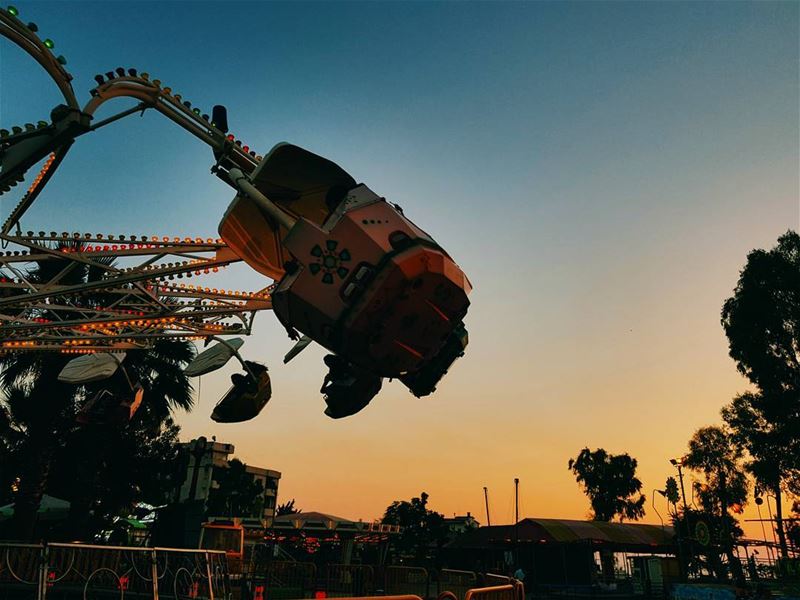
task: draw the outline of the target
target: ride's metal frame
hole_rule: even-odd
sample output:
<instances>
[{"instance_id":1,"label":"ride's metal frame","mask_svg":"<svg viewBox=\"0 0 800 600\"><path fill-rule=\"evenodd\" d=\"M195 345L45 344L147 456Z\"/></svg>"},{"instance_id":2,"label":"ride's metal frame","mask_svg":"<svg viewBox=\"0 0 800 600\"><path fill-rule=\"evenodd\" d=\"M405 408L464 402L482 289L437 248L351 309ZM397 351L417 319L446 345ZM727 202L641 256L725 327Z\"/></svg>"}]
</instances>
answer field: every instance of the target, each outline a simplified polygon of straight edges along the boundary
<instances>
[{"instance_id":1,"label":"ride's metal frame","mask_svg":"<svg viewBox=\"0 0 800 600\"><path fill-rule=\"evenodd\" d=\"M145 73L119 68L96 77L98 85L90 91L91 99L81 108L73 90L65 59L52 53L53 42L38 38L34 24L23 24L15 8L0 9L0 33L33 57L46 71L62 93L65 103L52 109L51 120L0 131L0 196L11 191L35 166L45 161L0 229L0 352L35 350L57 350L74 353L146 347L158 339L173 338L205 339L226 334L250 334L256 311L271 309L270 287L256 291L226 290L174 281L207 274L241 261L220 239L132 236L22 231L20 221L53 176L77 137L97 130L128 116L154 109L211 147L216 161L211 171L231 185L231 178L251 173L262 158L228 133L226 123L217 124L183 98ZM136 99L136 105L95 123L94 114L107 101L122 97ZM34 266L51 261L64 266L45 282L30 278ZM91 267L98 276L78 283L63 283L72 270Z\"/></svg>"}]
</instances>

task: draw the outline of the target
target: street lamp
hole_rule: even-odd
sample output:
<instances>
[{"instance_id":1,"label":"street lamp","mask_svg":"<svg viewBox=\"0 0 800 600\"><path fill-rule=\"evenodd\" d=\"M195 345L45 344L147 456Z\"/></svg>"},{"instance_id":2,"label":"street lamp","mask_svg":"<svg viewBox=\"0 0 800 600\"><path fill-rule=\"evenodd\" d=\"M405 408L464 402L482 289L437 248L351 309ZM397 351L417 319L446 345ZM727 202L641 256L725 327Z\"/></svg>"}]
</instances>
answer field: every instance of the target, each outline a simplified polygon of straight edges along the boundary
<instances>
[{"instance_id":1,"label":"street lamp","mask_svg":"<svg viewBox=\"0 0 800 600\"><path fill-rule=\"evenodd\" d=\"M682 456L684 457L670 459L670 463L677 468L681 489L681 494L684 506L684 512L688 511L688 507L686 501L685 491L682 468L685 460L687 456Z\"/></svg>"},{"instance_id":2,"label":"street lamp","mask_svg":"<svg viewBox=\"0 0 800 600\"><path fill-rule=\"evenodd\" d=\"M654 510L658 516L661 522L662 530L664 530L665 526L664 521L659 512L655 504L655 493L657 492L666 498L666 494L665 490L655 489L651 495L652 499L652 506Z\"/></svg>"},{"instance_id":3,"label":"street lamp","mask_svg":"<svg viewBox=\"0 0 800 600\"><path fill-rule=\"evenodd\" d=\"M683 501L684 509L683 521L684 521L686 528L687 538L690 537L689 531L688 514L688 507L686 501L684 482L682 469L686 456L678 458L673 458L669 461L673 466L677 468L680 483L681 495ZM684 568L682 554L682 543L680 531L680 519L676 523L676 531L678 538L679 562L681 565L681 572ZM688 571L689 565L685 565ZM676 517L677 515L677 506L676 508ZM689 551L691 555L691 546ZM688 562L691 563L691 558Z\"/></svg>"}]
</instances>

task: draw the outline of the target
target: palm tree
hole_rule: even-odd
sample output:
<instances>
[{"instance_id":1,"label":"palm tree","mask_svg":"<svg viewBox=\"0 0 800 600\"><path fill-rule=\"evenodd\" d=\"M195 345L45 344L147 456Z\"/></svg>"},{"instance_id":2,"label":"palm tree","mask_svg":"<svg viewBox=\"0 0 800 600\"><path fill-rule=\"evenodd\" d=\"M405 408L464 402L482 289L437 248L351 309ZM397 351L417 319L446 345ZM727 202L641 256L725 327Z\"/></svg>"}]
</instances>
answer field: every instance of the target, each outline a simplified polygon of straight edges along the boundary
<instances>
[{"instance_id":1,"label":"palm tree","mask_svg":"<svg viewBox=\"0 0 800 600\"><path fill-rule=\"evenodd\" d=\"M0 505L6 504L12 501L12 489L15 485L16 472L12 465L16 459L23 436L23 434L15 425L12 421L8 411L4 406L0 405Z\"/></svg>"},{"instance_id":2,"label":"palm tree","mask_svg":"<svg viewBox=\"0 0 800 600\"><path fill-rule=\"evenodd\" d=\"M12 525L13 535L19 539L32 539L37 513L45 489L55 454L75 432L75 414L83 402L98 388L98 384L79 386L58 382L58 374L73 356L52 352L29 352L10 353L0 356L0 387L9 419L23 436L20 446L18 470L19 482ZM192 387L181 369L194 356L194 347L190 342L175 340L158 340L149 349L130 351L123 364L129 377L139 381L143 387L146 406L139 419L162 424L176 408L189 410L193 405ZM26 275L31 282L46 282L62 271L70 261L54 257L39 261ZM67 285L98 280L104 271L101 267L72 263L73 267L62 276L60 283ZM81 296L82 306L105 306L109 302L102 291ZM102 451L110 449L96 437L93 446L85 457L90 460L99 460ZM119 394L128 384L122 375L101 384ZM47 318L53 315L44 307L35 315ZM75 242L64 242L55 248L76 247ZM63 305L75 298L56 298L56 302ZM78 497L76 510L84 503ZM61 318L70 318L62 312Z\"/></svg>"}]
</instances>

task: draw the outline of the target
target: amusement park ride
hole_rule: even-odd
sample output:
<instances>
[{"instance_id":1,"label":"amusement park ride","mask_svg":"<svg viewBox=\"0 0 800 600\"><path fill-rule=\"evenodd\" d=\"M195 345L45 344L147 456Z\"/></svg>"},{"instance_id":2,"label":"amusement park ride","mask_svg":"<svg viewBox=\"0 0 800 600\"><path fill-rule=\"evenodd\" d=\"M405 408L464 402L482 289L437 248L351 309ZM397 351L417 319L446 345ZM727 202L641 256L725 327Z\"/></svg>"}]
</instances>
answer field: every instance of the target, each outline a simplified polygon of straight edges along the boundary
<instances>
[{"instance_id":1,"label":"amusement park ride","mask_svg":"<svg viewBox=\"0 0 800 600\"><path fill-rule=\"evenodd\" d=\"M429 395L468 343L463 321L469 305L470 282L453 260L430 236L405 217L402 210L359 183L335 163L291 144L278 144L263 157L229 134L225 107L215 106L210 117L149 74L121 67L98 76L89 101L81 108L74 94L64 58L53 54L53 41L38 38L36 24L20 21L17 8L0 9L0 33L32 56L48 73L65 98L46 121L0 130L0 196L18 191L21 198L0 227L0 353L45 352L84 354L67 364L58 379L80 385L125 372L125 352L151 347L157 340L173 338L216 341L185 368L186 375L196 376L213 371L235 356L245 371L232 376L233 385L213 411L212 419L234 423L255 417L271 397L271 382L265 366L240 358L241 339L233 336L251 334L255 312L272 309L295 343L284 363L314 341L331 353L324 358L329 370L322 387L328 417L339 418L359 412L379 392L383 378L398 378L417 396ZM236 191L219 225L219 238L159 237L23 230L21 219L46 186L78 137L151 108L210 146L215 160L210 171ZM178 281L211 273L241 260L272 282L255 291L217 289ZM91 400L129 418L142 401L141 385L129 379L133 399ZM98 122L93 115L107 102L119 97L136 99L137 105Z\"/></svg>"}]
</instances>

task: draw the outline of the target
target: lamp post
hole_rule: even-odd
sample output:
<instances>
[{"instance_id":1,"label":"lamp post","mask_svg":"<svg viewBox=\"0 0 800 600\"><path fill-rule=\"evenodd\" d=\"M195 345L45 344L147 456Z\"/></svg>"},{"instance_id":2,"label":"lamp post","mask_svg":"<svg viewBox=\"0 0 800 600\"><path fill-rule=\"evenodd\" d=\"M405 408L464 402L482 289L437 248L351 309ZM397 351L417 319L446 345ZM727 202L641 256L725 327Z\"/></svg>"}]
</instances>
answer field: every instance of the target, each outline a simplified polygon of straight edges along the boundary
<instances>
[{"instance_id":1,"label":"lamp post","mask_svg":"<svg viewBox=\"0 0 800 600\"><path fill-rule=\"evenodd\" d=\"M682 468L685 457L683 457L670 459L670 463L676 467L678 472L682 499L684 508L683 520L686 527L687 538L690 536L688 518L688 508L686 498ZM680 519L678 519L676 525L677 541L678 545L679 563L681 566L681 575L684 576L688 575L690 559L684 567L681 529L680 524ZM676 509L676 519L677 517L677 507Z\"/></svg>"},{"instance_id":2,"label":"lamp post","mask_svg":"<svg viewBox=\"0 0 800 600\"><path fill-rule=\"evenodd\" d=\"M686 457L683 457L670 459L670 463L677 468L681 490L681 494L685 513L688 509L686 501L684 482L682 469L683 463Z\"/></svg>"},{"instance_id":3,"label":"lamp post","mask_svg":"<svg viewBox=\"0 0 800 600\"><path fill-rule=\"evenodd\" d=\"M515 515L514 538L514 554L515 568L519 570L519 548L518 550L519 543L519 478L514 478L515 494Z\"/></svg>"},{"instance_id":4,"label":"lamp post","mask_svg":"<svg viewBox=\"0 0 800 600\"><path fill-rule=\"evenodd\" d=\"M658 516L661 522L662 530L666 529L665 528L664 520L663 519L655 504L655 493L657 492L666 498L666 492L663 490L653 489L651 496L653 501L651 501L652 507Z\"/></svg>"}]
</instances>

